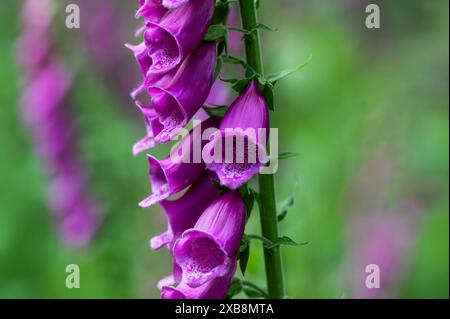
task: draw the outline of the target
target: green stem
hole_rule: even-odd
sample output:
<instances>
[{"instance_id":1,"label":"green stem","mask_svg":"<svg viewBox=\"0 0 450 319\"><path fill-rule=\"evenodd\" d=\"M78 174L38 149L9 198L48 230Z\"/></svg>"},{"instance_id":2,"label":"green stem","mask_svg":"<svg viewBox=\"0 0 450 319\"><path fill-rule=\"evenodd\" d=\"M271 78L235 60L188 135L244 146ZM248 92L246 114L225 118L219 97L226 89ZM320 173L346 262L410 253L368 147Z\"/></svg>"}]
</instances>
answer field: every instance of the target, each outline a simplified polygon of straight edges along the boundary
<instances>
[{"instance_id":1,"label":"green stem","mask_svg":"<svg viewBox=\"0 0 450 319\"><path fill-rule=\"evenodd\" d=\"M259 175L259 203L261 227L262 235L273 242L277 241L279 237L275 194L274 179L273 175L268 174L266 175ZM239 0L241 14L243 27L246 30L255 30L250 34L245 36L245 44L247 63L258 73L262 75L264 72L260 37L257 28L257 12L254 0ZM278 246L273 248L264 248L264 252L266 275L267 284L269 297L275 299L285 298L283 271L280 247Z\"/></svg>"}]
</instances>

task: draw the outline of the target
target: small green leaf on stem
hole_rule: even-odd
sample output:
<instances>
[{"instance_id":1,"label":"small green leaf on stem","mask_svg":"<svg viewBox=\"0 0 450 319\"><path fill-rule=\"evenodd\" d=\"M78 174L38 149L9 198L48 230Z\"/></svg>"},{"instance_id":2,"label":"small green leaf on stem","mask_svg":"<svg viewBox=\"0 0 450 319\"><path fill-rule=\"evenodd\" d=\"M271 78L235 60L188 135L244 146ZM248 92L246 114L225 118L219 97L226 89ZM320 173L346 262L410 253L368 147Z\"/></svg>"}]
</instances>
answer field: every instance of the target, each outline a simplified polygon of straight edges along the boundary
<instances>
[{"instance_id":1,"label":"small green leaf on stem","mask_svg":"<svg viewBox=\"0 0 450 319\"><path fill-rule=\"evenodd\" d=\"M239 93L241 93L245 90L252 79L248 78L247 78L240 80L233 85L232 88L234 90Z\"/></svg>"},{"instance_id":2,"label":"small green leaf on stem","mask_svg":"<svg viewBox=\"0 0 450 319\"><path fill-rule=\"evenodd\" d=\"M291 196L288 198L280 204L278 209L279 213L277 218L280 223L285 218L287 214L289 209L294 205L294 200L293 196Z\"/></svg>"},{"instance_id":3,"label":"small green leaf on stem","mask_svg":"<svg viewBox=\"0 0 450 319\"><path fill-rule=\"evenodd\" d=\"M245 275L246 270L248 263L250 252L250 243L245 233L242 239L238 254L239 264L242 274Z\"/></svg>"},{"instance_id":4,"label":"small green leaf on stem","mask_svg":"<svg viewBox=\"0 0 450 319\"><path fill-rule=\"evenodd\" d=\"M289 69L274 73L267 75L265 78L267 82L274 83L298 71L304 68L312 59L312 55L310 55L307 61L297 67L298 68Z\"/></svg>"},{"instance_id":5,"label":"small green leaf on stem","mask_svg":"<svg viewBox=\"0 0 450 319\"><path fill-rule=\"evenodd\" d=\"M283 160L298 156L299 155L298 153L290 152L283 152L278 155L278 159L281 160Z\"/></svg>"},{"instance_id":6,"label":"small green leaf on stem","mask_svg":"<svg viewBox=\"0 0 450 319\"><path fill-rule=\"evenodd\" d=\"M247 235L248 239L251 239L260 240L266 248L274 245L274 243L270 240L264 237L265 236L255 235Z\"/></svg>"},{"instance_id":7,"label":"small green leaf on stem","mask_svg":"<svg viewBox=\"0 0 450 319\"><path fill-rule=\"evenodd\" d=\"M248 281L242 280L241 282L243 289L244 293L250 298L267 298L269 297L265 289L261 288L255 284L252 284L254 283Z\"/></svg>"},{"instance_id":8,"label":"small green leaf on stem","mask_svg":"<svg viewBox=\"0 0 450 319\"><path fill-rule=\"evenodd\" d=\"M227 36L227 30L225 26L218 24L214 24L209 27L204 39L206 41L216 41L221 39L225 39Z\"/></svg>"},{"instance_id":9,"label":"small green leaf on stem","mask_svg":"<svg viewBox=\"0 0 450 319\"><path fill-rule=\"evenodd\" d=\"M238 278L234 278L229 289L227 294L226 299L230 299L232 298L241 292L243 288L241 280Z\"/></svg>"},{"instance_id":10,"label":"small green leaf on stem","mask_svg":"<svg viewBox=\"0 0 450 319\"><path fill-rule=\"evenodd\" d=\"M272 111L274 111L274 101L273 88L273 84L269 83L266 83L263 88L263 89L262 93L268 105L268 108Z\"/></svg>"},{"instance_id":11,"label":"small green leaf on stem","mask_svg":"<svg viewBox=\"0 0 450 319\"><path fill-rule=\"evenodd\" d=\"M206 113L211 116L216 117L224 117L224 116L228 109L228 106L224 105L222 106L218 106L214 108L204 106L203 108Z\"/></svg>"},{"instance_id":12,"label":"small green leaf on stem","mask_svg":"<svg viewBox=\"0 0 450 319\"><path fill-rule=\"evenodd\" d=\"M298 243L286 236L282 236L284 237L279 237L278 240L271 245L267 246L268 249L271 249L282 245L295 246L299 246L309 244L306 242L302 243Z\"/></svg>"},{"instance_id":13,"label":"small green leaf on stem","mask_svg":"<svg viewBox=\"0 0 450 319\"><path fill-rule=\"evenodd\" d=\"M223 61L221 57L218 57L215 70L214 75L214 82L217 79L221 71L223 65Z\"/></svg>"}]
</instances>

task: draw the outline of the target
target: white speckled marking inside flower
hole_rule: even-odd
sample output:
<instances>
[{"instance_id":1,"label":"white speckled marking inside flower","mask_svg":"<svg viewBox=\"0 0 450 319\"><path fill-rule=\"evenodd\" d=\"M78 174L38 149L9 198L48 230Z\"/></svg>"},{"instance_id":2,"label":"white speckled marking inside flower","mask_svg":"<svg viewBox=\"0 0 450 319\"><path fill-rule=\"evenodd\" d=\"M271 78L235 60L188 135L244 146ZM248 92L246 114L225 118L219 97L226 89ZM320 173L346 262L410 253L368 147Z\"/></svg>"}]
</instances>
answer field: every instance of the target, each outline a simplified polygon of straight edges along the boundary
<instances>
[{"instance_id":1,"label":"white speckled marking inside flower","mask_svg":"<svg viewBox=\"0 0 450 319\"><path fill-rule=\"evenodd\" d=\"M188 279L194 279L199 278L202 274L207 273L211 271L218 266L224 263L225 259L225 255L218 245L212 240L208 238L198 238L193 240L187 252L187 259L185 267L189 272Z\"/></svg>"}]
</instances>

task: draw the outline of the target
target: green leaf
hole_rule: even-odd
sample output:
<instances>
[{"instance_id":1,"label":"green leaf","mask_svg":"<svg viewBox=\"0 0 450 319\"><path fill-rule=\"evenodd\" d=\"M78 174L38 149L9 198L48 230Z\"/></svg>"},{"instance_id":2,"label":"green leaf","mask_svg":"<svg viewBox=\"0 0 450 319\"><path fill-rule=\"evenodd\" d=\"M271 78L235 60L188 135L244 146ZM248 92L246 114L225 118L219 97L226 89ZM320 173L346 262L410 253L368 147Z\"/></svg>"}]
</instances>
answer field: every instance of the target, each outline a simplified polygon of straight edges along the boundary
<instances>
[{"instance_id":1,"label":"green leaf","mask_svg":"<svg viewBox=\"0 0 450 319\"><path fill-rule=\"evenodd\" d=\"M242 280L241 283L245 294L250 298L269 298L268 294L265 289L263 289L249 281Z\"/></svg>"},{"instance_id":2,"label":"green leaf","mask_svg":"<svg viewBox=\"0 0 450 319\"><path fill-rule=\"evenodd\" d=\"M228 29L226 30L240 32L246 34L250 33L249 32L249 31L238 27L230 26L225 27Z\"/></svg>"},{"instance_id":3,"label":"green leaf","mask_svg":"<svg viewBox=\"0 0 450 319\"><path fill-rule=\"evenodd\" d=\"M278 159L281 160L283 160L298 156L299 155L298 153L288 152L283 152L278 155Z\"/></svg>"},{"instance_id":4,"label":"green leaf","mask_svg":"<svg viewBox=\"0 0 450 319\"><path fill-rule=\"evenodd\" d=\"M228 188L220 184L220 181L216 179L211 179L211 181L213 185L214 186L218 189L222 191L224 193L228 191Z\"/></svg>"},{"instance_id":5,"label":"green leaf","mask_svg":"<svg viewBox=\"0 0 450 319\"><path fill-rule=\"evenodd\" d=\"M217 79L221 71L223 65L223 61L221 57L220 56L217 60L216 66L214 74L214 82Z\"/></svg>"},{"instance_id":6,"label":"green leaf","mask_svg":"<svg viewBox=\"0 0 450 319\"><path fill-rule=\"evenodd\" d=\"M284 70L279 72L270 74L265 77L266 81L272 83L274 83L304 68L312 59L312 55L310 55L307 61L296 68Z\"/></svg>"},{"instance_id":7,"label":"green leaf","mask_svg":"<svg viewBox=\"0 0 450 319\"><path fill-rule=\"evenodd\" d=\"M257 235L247 235L248 239L254 239L262 241L265 249L272 249L280 246L283 245L296 246L309 244L307 242L303 243L298 243L293 240L287 236L279 237L277 241L274 242L268 239L263 236Z\"/></svg>"},{"instance_id":8,"label":"green leaf","mask_svg":"<svg viewBox=\"0 0 450 319\"><path fill-rule=\"evenodd\" d=\"M289 210L286 210L282 211L282 212L278 214L277 219L278 222L280 222L284 220L287 215L288 211Z\"/></svg>"},{"instance_id":9,"label":"green leaf","mask_svg":"<svg viewBox=\"0 0 450 319\"><path fill-rule=\"evenodd\" d=\"M210 26L205 36L204 40L207 41L216 41L220 39L223 39L227 37L227 28L222 25L218 24L215 24Z\"/></svg>"},{"instance_id":10,"label":"green leaf","mask_svg":"<svg viewBox=\"0 0 450 319\"><path fill-rule=\"evenodd\" d=\"M231 64L240 65L245 68L246 78L252 78L258 75L258 73L245 61L239 58L232 56L228 55L222 57L224 63Z\"/></svg>"},{"instance_id":11,"label":"green leaf","mask_svg":"<svg viewBox=\"0 0 450 319\"><path fill-rule=\"evenodd\" d=\"M278 240L271 245L269 245L265 248L270 249L283 245L294 246L296 246L304 245L308 244L307 242L303 243L298 243L286 236L282 236L284 237L279 237Z\"/></svg>"},{"instance_id":12,"label":"green leaf","mask_svg":"<svg viewBox=\"0 0 450 319\"><path fill-rule=\"evenodd\" d=\"M247 63L243 60L239 58L233 56L227 55L222 57L225 63L232 64L239 64L243 66L247 66Z\"/></svg>"},{"instance_id":13,"label":"green leaf","mask_svg":"<svg viewBox=\"0 0 450 319\"><path fill-rule=\"evenodd\" d=\"M219 79L223 82L234 84L240 81L240 80L236 78L226 79L221 78Z\"/></svg>"},{"instance_id":14,"label":"green leaf","mask_svg":"<svg viewBox=\"0 0 450 319\"><path fill-rule=\"evenodd\" d=\"M227 44L227 40L225 38L224 40L219 42L218 47L218 51L217 53L219 57L225 50L226 55L228 50ZM223 63L223 60L222 61Z\"/></svg>"},{"instance_id":15,"label":"green leaf","mask_svg":"<svg viewBox=\"0 0 450 319\"><path fill-rule=\"evenodd\" d=\"M241 292L243 288L241 280L238 278L234 278L229 289L227 294L226 299L230 299L232 298Z\"/></svg>"},{"instance_id":16,"label":"green leaf","mask_svg":"<svg viewBox=\"0 0 450 319\"><path fill-rule=\"evenodd\" d=\"M258 23L255 28L255 29L259 29L261 30L274 32L278 30L277 29L271 28L271 27L261 23Z\"/></svg>"},{"instance_id":17,"label":"green leaf","mask_svg":"<svg viewBox=\"0 0 450 319\"><path fill-rule=\"evenodd\" d=\"M228 110L228 106L224 105L225 106L219 106L215 108L212 108L204 106L203 108L208 115L216 117L224 117L225 114Z\"/></svg>"},{"instance_id":18,"label":"green leaf","mask_svg":"<svg viewBox=\"0 0 450 319\"><path fill-rule=\"evenodd\" d=\"M246 207L247 213L247 221L248 221L251 215L252 209L253 209L256 196L256 192L252 189L245 186L245 187L242 192L242 195L244 203Z\"/></svg>"},{"instance_id":19,"label":"green leaf","mask_svg":"<svg viewBox=\"0 0 450 319\"><path fill-rule=\"evenodd\" d=\"M282 202L279 206L278 211L281 213L279 213L277 218L279 223L280 222L286 217L289 209L290 208L294 205L294 199L291 195L289 198Z\"/></svg>"},{"instance_id":20,"label":"green leaf","mask_svg":"<svg viewBox=\"0 0 450 319\"><path fill-rule=\"evenodd\" d=\"M270 83L268 83L264 85L262 93L268 105L268 108L272 111L274 111L274 100L273 89L273 85Z\"/></svg>"},{"instance_id":21,"label":"green leaf","mask_svg":"<svg viewBox=\"0 0 450 319\"><path fill-rule=\"evenodd\" d=\"M252 239L259 240L263 243L264 247L270 247L274 245L274 243L270 240L264 237L265 236L255 235L247 235L248 239Z\"/></svg>"},{"instance_id":22,"label":"green leaf","mask_svg":"<svg viewBox=\"0 0 450 319\"><path fill-rule=\"evenodd\" d=\"M230 31L234 31L243 33L245 35L249 35L256 31L256 30L273 31L278 31L264 24L260 23L258 23L255 27L249 30L247 30L242 28L231 26L227 26L226 29Z\"/></svg>"},{"instance_id":23,"label":"green leaf","mask_svg":"<svg viewBox=\"0 0 450 319\"><path fill-rule=\"evenodd\" d=\"M264 295L259 291L253 288L247 287L246 286L243 290L245 294L248 298L254 299L259 298L264 298Z\"/></svg>"},{"instance_id":24,"label":"green leaf","mask_svg":"<svg viewBox=\"0 0 450 319\"><path fill-rule=\"evenodd\" d=\"M246 269L247 267L250 254L250 243L245 233L242 239L238 254L239 264L242 274L245 275Z\"/></svg>"},{"instance_id":25,"label":"green leaf","mask_svg":"<svg viewBox=\"0 0 450 319\"><path fill-rule=\"evenodd\" d=\"M226 22L229 12L229 3L225 1L221 1L219 2L218 2L215 8L212 21L212 25L213 24L227 23Z\"/></svg>"},{"instance_id":26,"label":"green leaf","mask_svg":"<svg viewBox=\"0 0 450 319\"><path fill-rule=\"evenodd\" d=\"M235 83L232 87L232 89L239 93L241 93L246 89L248 85L251 80L252 79L245 78L247 79L243 79Z\"/></svg>"}]
</instances>

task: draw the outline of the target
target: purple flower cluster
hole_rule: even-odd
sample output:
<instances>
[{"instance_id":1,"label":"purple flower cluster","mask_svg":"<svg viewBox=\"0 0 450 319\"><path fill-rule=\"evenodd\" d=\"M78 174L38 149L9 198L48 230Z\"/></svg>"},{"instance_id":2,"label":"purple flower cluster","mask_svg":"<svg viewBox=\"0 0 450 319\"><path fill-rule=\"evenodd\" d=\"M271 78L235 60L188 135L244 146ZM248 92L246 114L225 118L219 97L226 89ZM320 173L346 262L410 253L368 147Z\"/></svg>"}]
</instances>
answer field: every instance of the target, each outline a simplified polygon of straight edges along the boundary
<instances>
[{"instance_id":1,"label":"purple flower cluster","mask_svg":"<svg viewBox=\"0 0 450 319\"><path fill-rule=\"evenodd\" d=\"M18 44L18 56L25 75L23 81L21 105L24 119L29 126L32 134L33 141L50 177L49 198L49 204L53 210L61 238L68 245L72 247L79 247L87 244L92 238L100 224L102 219L99 207L91 200L86 192L87 184L87 177L77 157L76 146L76 133L72 122L72 118L67 101L67 97L71 84L71 74L54 54L54 45L49 35L53 16L53 8L50 0L26 0L22 12L23 34Z\"/></svg>"},{"instance_id":2,"label":"purple flower cluster","mask_svg":"<svg viewBox=\"0 0 450 319\"><path fill-rule=\"evenodd\" d=\"M139 204L144 208L159 203L165 211L168 219L167 231L151 239L151 248L155 250L167 247L174 258L173 274L161 280L158 286L162 292L162 298L168 299L193 298L224 298L230 285L236 269L237 255L244 231L246 219L246 208L239 190L261 167L266 160L265 146L267 139L266 134L256 135L246 134L246 130L268 129L268 108L256 82L250 82L247 88L232 104L222 119L207 116L202 107L210 101L228 98L228 92L221 91L221 84L217 82L213 87L217 56L216 43L203 40L211 22L216 0L140 0L137 15L145 20L145 26L137 32L143 36L143 43L136 45L126 45L133 52L144 78L141 85L131 94L143 116L148 134L134 145L132 152L136 155L159 144L169 142L193 119L202 119L201 125L195 125L188 135L184 137L167 158L159 160L148 154L149 170L152 193ZM216 153L217 147L241 137L245 144L244 153L248 153L253 149L261 160L250 163L248 154L240 154L237 148L233 148L231 159ZM206 163L203 157L195 159L198 150L219 159L212 163ZM139 99L143 94L149 102L143 104ZM220 182L224 188L218 188L214 181ZM181 152L182 158L174 159ZM177 199L168 199L177 194ZM237 161L242 157L248 160Z\"/></svg>"}]
</instances>

